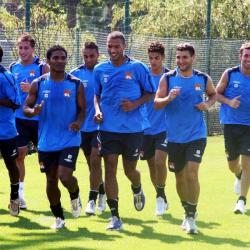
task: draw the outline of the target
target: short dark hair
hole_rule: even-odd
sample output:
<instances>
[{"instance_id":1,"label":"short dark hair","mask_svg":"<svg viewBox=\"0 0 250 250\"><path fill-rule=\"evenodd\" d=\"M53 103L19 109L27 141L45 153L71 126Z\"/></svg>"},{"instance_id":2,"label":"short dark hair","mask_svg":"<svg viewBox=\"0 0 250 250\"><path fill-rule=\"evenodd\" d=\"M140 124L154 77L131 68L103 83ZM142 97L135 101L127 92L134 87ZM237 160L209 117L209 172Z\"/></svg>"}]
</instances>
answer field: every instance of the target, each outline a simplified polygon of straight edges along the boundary
<instances>
[{"instance_id":1,"label":"short dark hair","mask_svg":"<svg viewBox=\"0 0 250 250\"><path fill-rule=\"evenodd\" d=\"M1 46L0 47L0 62L2 62L3 52L3 50Z\"/></svg>"},{"instance_id":2,"label":"short dark hair","mask_svg":"<svg viewBox=\"0 0 250 250\"><path fill-rule=\"evenodd\" d=\"M195 50L193 45L189 43L180 43L182 44L178 44L176 47L176 51L187 51L189 52L191 56L195 55Z\"/></svg>"},{"instance_id":3,"label":"short dark hair","mask_svg":"<svg viewBox=\"0 0 250 250\"><path fill-rule=\"evenodd\" d=\"M34 48L36 43L34 38L29 34L28 33L25 33L21 34L17 40L17 45L21 42L29 42L31 47Z\"/></svg>"},{"instance_id":4,"label":"short dark hair","mask_svg":"<svg viewBox=\"0 0 250 250\"><path fill-rule=\"evenodd\" d=\"M119 31L114 31L110 33L109 34L107 38L107 40L112 39L120 39L124 45L125 43L126 45L125 37L123 33Z\"/></svg>"},{"instance_id":5,"label":"short dark hair","mask_svg":"<svg viewBox=\"0 0 250 250\"><path fill-rule=\"evenodd\" d=\"M247 42L243 44L242 45L240 49L240 55L242 55L244 49L250 49L250 42Z\"/></svg>"},{"instance_id":6,"label":"short dark hair","mask_svg":"<svg viewBox=\"0 0 250 250\"><path fill-rule=\"evenodd\" d=\"M65 48L60 45L55 45L51 47L47 50L46 56L47 60L50 60L53 53L53 52L58 51L63 51L66 55L67 58L67 52Z\"/></svg>"},{"instance_id":7,"label":"short dark hair","mask_svg":"<svg viewBox=\"0 0 250 250\"><path fill-rule=\"evenodd\" d=\"M94 42L85 42L83 47L82 50L83 53L84 49L95 49L99 54L99 49L97 44Z\"/></svg>"},{"instance_id":8,"label":"short dark hair","mask_svg":"<svg viewBox=\"0 0 250 250\"><path fill-rule=\"evenodd\" d=\"M163 44L157 41L155 42L151 42L148 47L148 53L153 52L160 53L158 54L165 55L165 48Z\"/></svg>"}]
</instances>

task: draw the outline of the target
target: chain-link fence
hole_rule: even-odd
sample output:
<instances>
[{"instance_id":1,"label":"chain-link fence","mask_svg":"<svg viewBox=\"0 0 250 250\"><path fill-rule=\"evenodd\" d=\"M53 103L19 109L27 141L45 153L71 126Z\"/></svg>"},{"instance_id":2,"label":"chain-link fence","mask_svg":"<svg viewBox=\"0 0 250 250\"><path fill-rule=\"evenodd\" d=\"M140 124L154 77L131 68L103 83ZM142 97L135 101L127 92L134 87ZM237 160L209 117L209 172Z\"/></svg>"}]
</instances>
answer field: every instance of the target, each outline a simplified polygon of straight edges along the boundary
<instances>
[{"instance_id":1,"label":"chain-link fence","mask_svg":"<svg viewBox=\"0 0 250 250\"><path fill-rule=\"evenodd\" d=\"M201 71L209 73L212 78L215 85L216 85L221 75L226 68L234 66L239 63L239 48L244 41L240 40L191 40L175 38L152 37L135 35L132 34L127 37L128 47L126 53L132 57L140 60L147 64L148 63L147 52L147 47L150 41L160 41L165 45L166 53L165 66L169 68L175 68L175 50L176 44L186 41L190 42L195 45L197 58L196 60L195 67ZM44 59L46 50L52 45L56 43L62 44L68 51L69 55L69 60L67 68L69 70L81 63L81 47L85 41L93 40L96 41L99 46L101 56L99 60L103 60L107 57L106 46L106 42L107 32L103 32L99 30L89 31L81 30L71 31L71 33L66 34L57 30L57 31L50 30L48 34L31 32L36 39L37 43L36 51L39 56ZM4 50L3 64L7 66L12 62L17 59L17 54L15 48L16 39L21 32L14 31L9 34L0 29L0 43ZM219 109L219 104L217 102L206 115L207 121L208 135L221 134L223 129L219 123L218 111Z\"/></svg>"}]
</instances>

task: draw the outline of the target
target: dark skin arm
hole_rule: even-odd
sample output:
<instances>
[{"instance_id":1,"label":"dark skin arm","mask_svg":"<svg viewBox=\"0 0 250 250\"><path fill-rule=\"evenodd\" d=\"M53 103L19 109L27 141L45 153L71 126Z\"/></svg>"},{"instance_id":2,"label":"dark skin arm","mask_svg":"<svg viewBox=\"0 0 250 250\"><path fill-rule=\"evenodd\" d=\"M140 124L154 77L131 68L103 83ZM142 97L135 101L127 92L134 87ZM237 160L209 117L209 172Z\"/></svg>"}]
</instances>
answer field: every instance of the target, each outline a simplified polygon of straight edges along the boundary
<instances>
[{"instance_id":1,"label":"dark skin arm","mask_svg":"<svg viewBox=\"0 0 250 250\"><path fill-rule=\"evenodd\" d=\"M14 110L19 108L21 106L16 104L15 104L11 101L8 99L0 99L0 106L8 107L9 108L14 109Z\"/></svg>"},{"instance_id":2,"label":"dark skin arm","mask_svg":"<svg viewBox=\"0 0 250 250\"><path fill-rule=\"evenodd\" d=\"M39 114L42 109L42 108L44 104L43 100L40 104L37 104L35 105L37 97L37 86L36 82L33 82L30 88L29 93L25 101L23 108L24 115L28 117L32 117Z\"/></svg>"},{"instance_id":3,"label":"dark skin arm","mask_svg":"<svg viewBox=\"0 0 250 250\"><path fill-rule=\"evenodd\" d=\"M99 124L100 123L104 120L103 119L102 113L100 109L100 103L99 105L100 101L100 97L95 95L94 98L95 115L94 118L95 122Z\"/></svg>"},{"instance_id":4,"label":"dark skin arm","mask_svg":"<svg viewBox=\"0 0 250 250\"><path fill-rule=\"evenodd\" d=\"M72 122L69 126L70 129L74 131L79 131L84 120L86 115L86 101L85 97L84 88L82 84L81 83L78 89L77 98L77 117L76 121Z\"/></svg>"}]
</instances>

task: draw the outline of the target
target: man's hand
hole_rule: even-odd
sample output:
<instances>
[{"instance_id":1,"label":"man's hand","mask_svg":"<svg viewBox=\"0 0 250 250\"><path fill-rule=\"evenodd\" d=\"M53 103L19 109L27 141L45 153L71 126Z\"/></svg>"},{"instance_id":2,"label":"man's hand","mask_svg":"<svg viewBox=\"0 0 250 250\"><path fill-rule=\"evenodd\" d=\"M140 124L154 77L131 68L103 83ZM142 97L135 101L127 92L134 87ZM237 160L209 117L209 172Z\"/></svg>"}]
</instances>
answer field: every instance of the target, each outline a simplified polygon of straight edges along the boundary
<instances>
[{"instance_id":1,"label":"man's hand","mask_svg":"<svg viewBox=\"0 0 250 250\"><path fill-rule=\"evenodd\" d=\"M124 112L128 112L131 111L136 108L136 107L135 103L129 100L123 100L121 103L122 108Z\"/></svg>"},{"instance_id":2,"label":"man's hand","mask_svg":"<svg viewBox=\"0 0 250 250\"><path fill-rule=\"evenodd\" d=\"M42 100L40 104L36 104L33 109L33 113L34 115L38 115L41 111L44 105L44 101Z\"/></svg>"},{"instance_id":3,"label":"man's hand","mask_svg":"<svg viewBox=\"0 0 250 250\"><path fill-rule=\"evenodd\" d=\"M194 106L199 110L202 111L207 111L209 108L208 104L206 102L202 102Z\"/></svg>"},{"instance_id":4,"label":"man's hand","mask_svg":"<svg viewBox=\"0 0 250 250\"><path fill-rule=\"evenodd\" d=\"M99 124L103 121L103 117L101 112L99 112L95 114L94 117L94 121Z\"/></svg>"},{"instance_id":5,"label":"man's hand","mask_svg":"<svg viewBox=\"0 0 250 250\"><path fill-rule=\"evenodd\" d=\"M241 96L239 96L241 95L237 96L232 99L228 102L228 105L233 108L236 109L240 106L240 101L239 100Z\"/></svg>"},{"instance_id":6,"label":"man's hand","mask_svg":"<svg viewBox=\"0 0 250 250\"><path fill-rule=\"evenodd\" d=\"M69 125L69 129L73 131L78 132L80 130L80 126L78 122L74 121L76 122L74 122Z\"/></svg>"},{"instance_id":7,"label":"man's hand","mask_svg":"<svg viewBox=\"0 0 250 250\"><path fill-rule=\"evenodd\" d=\"M28 93L30 89L31 86L29 82L27 80L26 82L22 82L20 83L20 87L23 92Z\"/></svg>"},{"instance_id":8,"label":"man's hand","mask_svg":"<svg viewBox=\"0 0 250 250\"><path fill-rule=\"evenodd\" d=\"M168 96L171 101L175 99L179 94L180 96L180 88L174 88L172 89L171 89L168 95Z\"/></svg>"}]
</instances>

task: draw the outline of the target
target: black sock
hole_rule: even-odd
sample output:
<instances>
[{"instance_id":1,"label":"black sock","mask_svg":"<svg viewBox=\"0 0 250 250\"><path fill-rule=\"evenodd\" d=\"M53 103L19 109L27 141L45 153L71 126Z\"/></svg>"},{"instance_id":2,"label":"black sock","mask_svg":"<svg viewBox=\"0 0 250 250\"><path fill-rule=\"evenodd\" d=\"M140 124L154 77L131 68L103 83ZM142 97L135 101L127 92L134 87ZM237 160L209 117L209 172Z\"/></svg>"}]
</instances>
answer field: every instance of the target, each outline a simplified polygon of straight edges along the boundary
<instances>
[{"instance_id":1,"label":"black sock","mask_svg":"<svg viewBox=\"0 0 250 250\"><path fill-rule=\"evenodd\" d=\"M15 200L18 199L19 195L18 194L19 187L19 183L15 183L17 184L11 184L11 189L10 198L11 200Z\"/></svg>"},{"instance_id":2,"label":"black sock","mask_svg":"<svg viewBox=\"0 0 250 250\"><path fill-rule=\"evenodd\" d=\"M95 203L98 195L98 191L94 190L90 190L89 195L89 200L87 201L94 200Z\"/></svg>"},{"instance_id":3,"label":"black sock","mask_svg":"<svg viewBox=\"0 0 250 250\"><path fill-rule=\"evenodd\" d=\"M197 204L192 204L188 202L187 203L187 217L190 217L195 218L196 208L197 208Z\"/></svg>"},{"instance_id":4,"label":"black sock","mask_svg":"<svg viewBox=\"0 0 250 250\"><path fill-rule=\"evenodd\" d=\"M240 196L238 200L243 200L245 205L246 205L246 197L242 196Z\"/></svg>"},{"instance_id":5,"label":"black sock","mask_svg":"<svg viewBox=\"0 0 250 250\"><path fill-rule=\"evenodd\" d=\"M104 182L100 183L99 188L99 194L104 195L105 193L104 187L104 183L102 183Z\"/></svg>"},{"instance_id":6,"label":"black sock","mask_svg":"<svg viewBox=\"0 0 250 250\"><path fill-rule=\"evenodd\" d=\"M70 197L70 199L73 200L78 198L79 194L79 187L77 187L77 190L75 192L71 193L69 191Z\"/></svg>"},{"instance_id":7,"label":"black sock","mask_svg":"<svg viewBox=\"0 0 250 250\"><path fill-rule=\"evenodd\" d=\"M132 190L134 194L137 194L141 192L141 184L137 187L133 187L135 186L131 185Z\"/></svg>"},{"instance_id":8,"label":"black sock","mask_svg":"<svg viewBox=\"0 0 250 250\"><path fill-rule=\"evenodd\" d=\"M167 201L165 193L165 186L158 186L157 184L156 188L157 196L156 195L157 199L159 197L163 198L166 203L167 203Z\"/></svg>"},{"instance_id":9,"label":"black sock","mask_svg":"<svg viewBox=\"0 0 250 250\"><path fill-rule=\"evenodd\" d=\"M181 201L182 207L183 207L185 211L185 215L187 215L187 209L188 203L185 201Z\"/></svg>"},{"instance_id":10,"label":"black sock","mask_svg":"<svg viewBox=\"0 0 250 250\"><path fill-rule=\"evenodd\" d=\"M119 218L118 205L118 198L116 199L108 199L107 202L109 207L111 211L112 216L117 216L115 217Z\"/></svg>"},{"instance_id":11,"label":"black sock","mask_svg":"<svg viewBox=\"0 0 250 250\"><path fill-rule=\"evenodd\" d=\"M241 170L240 174L234 176L236 176L240 181L242 173L242 172Z\"/></svg>"},{"instance_id":12,"label":"black sock","mask_svg":"<svg viewBox=\"0 0 250 250\"><path fill-rule=\"evenodd\" d=\"M59 204L55 205L50 205L50 208L53 214L56 218L58 217L64 220L63 210L61 206L61 205L60 201Z\"/></svg>"}]
</instances>

